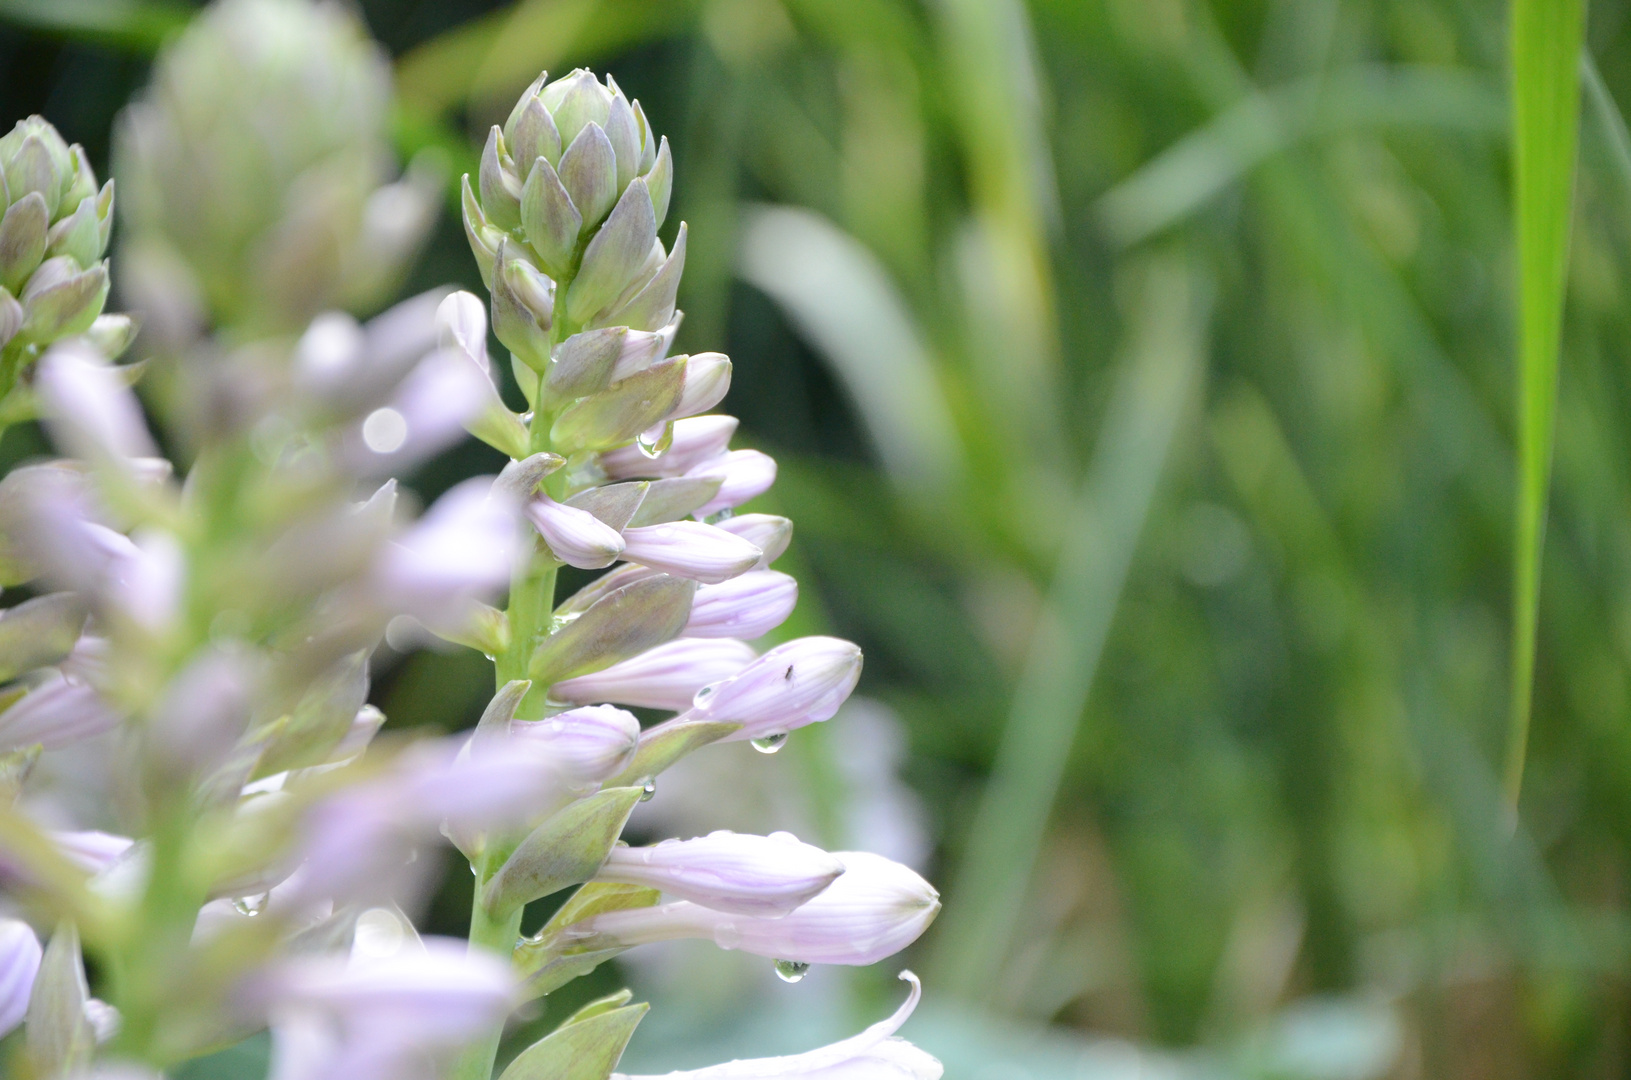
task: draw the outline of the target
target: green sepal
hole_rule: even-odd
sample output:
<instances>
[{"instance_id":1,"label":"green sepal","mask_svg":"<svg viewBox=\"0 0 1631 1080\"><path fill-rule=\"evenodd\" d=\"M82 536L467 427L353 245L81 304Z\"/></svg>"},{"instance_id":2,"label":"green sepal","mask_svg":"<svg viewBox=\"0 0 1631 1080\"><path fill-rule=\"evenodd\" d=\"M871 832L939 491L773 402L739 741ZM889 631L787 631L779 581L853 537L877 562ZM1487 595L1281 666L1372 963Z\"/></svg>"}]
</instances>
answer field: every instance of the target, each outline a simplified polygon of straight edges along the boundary
<instances>
[{"instance_id":1,"label":"green sepal","mask_svg":"<svg viewBox=\"0 0 1631 1080\"><path fill-rule=\"evenodd\" d=\"M501 1076L499 1080L606 1080L610 1077L637 1025L649 1009L649 1004L641 1003L615 1008L603 1009L581 1019L574 1015L552 1033L525 1050L515 1058Z\"/></svg>"},{"instance_id":2,"label":"green sepal","mask_svg":"<svg viewBox=\"0 0 1631 1080\"><path fill-rule=\"evenodd\" d=\"M629 525L640 509L651 485L649 481L633 481L590 488L566 500L566 504L588 512L607 525L620 532Z\"/></svg>"},{"instance_id":3,"label":"green sepal","mask_svg":"<svg viewBox=\"0 0 1631 1080\"><path fill-rule=\"evenodd\" d=\"M715 498L723 481L723 477L675 477L651 481L645 498L628 525L637 527L678 520Z\"/></svg>"},{"instance_id":4,"label":"green sepal","mask_svg":"<svg viewBox=\"0 0 1631 1080\"><path fill-rule=\"evenodd\" d=\"M88 603L79 593L57 592L31 599L0 614L0 681L7 681L31 669L55 663L67 656L77 642L89 612Z\"/></svg>"},{"instance_id":5,"label":"green sepal","mask_svg":"<svg viewBox=\"0 0 1631 1080\"><path fill-rule=\"evenodd\" d=\"M561 402L598 393L608 386L627 333L627 327L610 327L572 335L556 347L545 383L546 392L552 401Z\"/></svg>"},{"instance_id":6,"label":"green sepal","mask_svg":"<svg viewBox=\"0 0 1631 1080\"><path fill-rule=\"evenodd\" d=\"M547 687L562 680L598 671L673 639L682 631L689 617L696 588L696 582L660 573L609 592L572 620L541 641L529 659L528 675L539 685Z\"/></svg>"},{"instance_id":7,"label":"green sepal","mask_svg":"<svg viewBox=\"0 0 1631 1080\"><path fill-rule=\"evenodd\" d=\"M572 803L540 824L521 842L483 888L482 904L498 918L522 905L594 877L615 844L630 814L644 793L641 787L608 788Z\"/></svg>"},{"instance_id":8,"label":"green sepal","mask_svg":"<svg viewBox=\"0 0 1631 1080\"><path fill-rule=\"evenodd\" d=\"M699 720L663 724L642 733L635 755L627 768L607 784L641 784L659 774L674 763L698 749L718 741L740 729L742 725L736 722Z\"/></svg>"},{"instance_id":9,"label":"green sepal","mask_svg":"<svg viewBox=\"0 0 1631 1080\"><path fill-rule=\"evenodd\" d=\"M73 923L64 921L57 928L45 948L39 970L33 985L26 1016L25 1053L37 1075L50 1077L71 1075L88 1063L95 1048L94 1033L85 1016L85 1005L89 995L85 976L78 932Z\"/></svg>"},{"instance_id":10,"label":"green sepal","mask_svg":"<svg viewBox=\"0 0 1631 1080\"><path fill-rule=\"evenodd\" d=\"M679 403L683 390L687 357L669 357L595 395L576 401L561 412L551 427L552 444L568 453L590 450L602 450L624 444L663 420Z\"/></svg>"}]
</instances>

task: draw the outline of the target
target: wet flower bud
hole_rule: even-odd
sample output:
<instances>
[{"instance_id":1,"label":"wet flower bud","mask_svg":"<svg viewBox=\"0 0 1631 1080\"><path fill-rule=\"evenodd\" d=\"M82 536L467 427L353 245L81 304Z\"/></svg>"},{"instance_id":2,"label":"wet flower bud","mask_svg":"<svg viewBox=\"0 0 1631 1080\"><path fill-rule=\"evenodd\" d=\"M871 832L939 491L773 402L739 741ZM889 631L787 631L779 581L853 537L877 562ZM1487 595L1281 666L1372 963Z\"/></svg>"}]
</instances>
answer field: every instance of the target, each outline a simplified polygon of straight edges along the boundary
<instances>
[{"instance_id":1,"label":"wet flower bud","mask_svg":"<svg viewBox=\"0 0 1631 1080\"><path fill-rule=\"evenodd\" d=\"M924 879L909 868L878 855L862 852L833 853L845 870L826 889L788 914L773 918L729 914L685 900L656 907L611 912L588 919L579 927L585 940L593 936L622 947L687 938L708 938L724 949L737 949L774 959L809 964L869 965L900 951L917 939L936 917L940 908L938 893Z\"/></svg>"},{"instance_id":2,"label":"wet flower bud","mask_svg":"<svg viewBox=\"0 0 1631 1080\"><path fill-rule=\"evenodd\" d=\"M671 440L666 450L653 457L636 446L624 446L600 454L601 467L612 479L629 479L639 477L677 477L727 452L727 447L739 424L735 416L709 415L686 418L673 422Z\"/></svg>"},{"instance_id":3,"label":"wet flower bud","mask_svg":"<svg viewBox=\"0 0 1631 1080\"><path fill-rule=\"evenodd\" d=\"M691 840L667 840L651 847L614 847L596 878L603 880L649 887L721 912L770 918L786 915L819 894L844 872L843 863L819 848L799 842L791 833L781 832L762 837L719 831Z\"/></svg>"},{"instance_id":4,"label":"wet flower bud","mask_svg":"<svg viewBox=\"0 0 1631 1080\"><path fill-rule=\"evenodd\" d=\"M763 557L763 552L747 540L701 522L677 521L641 527L626 528L622 535L625 559L673 575L692 579L705 584L714 584L728 580L751 569Z\"/></svg>"},{"instance_id":5,"label":"wet flower bud","mask_svg":"<svg viewBox=\"0 0 1631 1080\"><path fill-rule=\"evenodd\" d=\"M783 623L793 611L798 599L797 582L790 575L768 570L756 570L722 583L704 586L698 589L684 633L687 637L755 639L764 635Z\"/></svg>"},{"instance_id":6,"label":"wet flower bud","mask_svg":"<svg viewBox=\"0 0 1631 1080\"><path fill-rule=\"evenodd\" d=\"M859 679L862 663L861 650L852 643L832 637L815 636L797 639L774 648L733 677L699 691L692 709L683 716L689 720L716 720L743 724L742 729L726 737L726 741L757 739L787 733L808 724L829 719L849 696Z\"/></svg>"},{"instance_id":7,"label":"wet flower bud","mask_svg":"<svg viewBox=\"0 0 1631 1080\"><path fill-rule=\"evenodd\" d=\"M610 701L625 705L680 711L689 708L698 689L736 674L756 658L754 650L742 641L726 639L700 639L682 638L659 646L598 672L556 683L549 691L552 699L572 703Z\"/></svg>"}]
</instances>

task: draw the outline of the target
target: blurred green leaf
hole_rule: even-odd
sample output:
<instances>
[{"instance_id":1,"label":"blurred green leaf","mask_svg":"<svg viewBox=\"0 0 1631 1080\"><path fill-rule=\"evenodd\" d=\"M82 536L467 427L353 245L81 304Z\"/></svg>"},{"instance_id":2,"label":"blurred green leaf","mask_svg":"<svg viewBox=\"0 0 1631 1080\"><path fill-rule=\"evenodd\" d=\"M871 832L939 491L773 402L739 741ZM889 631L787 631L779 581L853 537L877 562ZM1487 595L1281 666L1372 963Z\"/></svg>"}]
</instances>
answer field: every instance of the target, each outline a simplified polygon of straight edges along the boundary
<instances>
[{"instance_id":1,"label":"blurred green leaf","mask_svg":"<svg viewBox=\"0 0 1631 1080\"><path fill-rule=\"evenodd\" d=\"M1511 710L1504 783L1510 811L1515 815L1523 779L1532 704L1541 565L1552 457L1563 308L1567 269L1579 114L1579 78L1585 0L1513 0L1510 28L1514 187L1519 276L1519 377L1517 510L1513 576Z\"/></svg>"}]
</instances>

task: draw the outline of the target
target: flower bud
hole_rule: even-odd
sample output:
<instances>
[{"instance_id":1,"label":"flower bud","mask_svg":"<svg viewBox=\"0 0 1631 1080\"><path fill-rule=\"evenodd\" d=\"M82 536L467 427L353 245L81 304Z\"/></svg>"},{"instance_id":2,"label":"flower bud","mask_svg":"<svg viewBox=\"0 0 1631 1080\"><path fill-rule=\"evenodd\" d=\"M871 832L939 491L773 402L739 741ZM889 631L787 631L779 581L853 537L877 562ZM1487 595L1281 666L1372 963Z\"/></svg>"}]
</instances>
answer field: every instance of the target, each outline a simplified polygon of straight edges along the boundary
<instances>
[{"instance_id":1,"label":"flower bud","mask_svg":"<svg viewBox=\"0 0 1631 1080\"><path fill-rule=\"evenodd\" d=\"M656 331L668 324L676 315L675 303L678 287L684 268L688 232L686 224L682 222L672 250L664 258L660 242L654 246L653 252L660 260L654 273L626 303L620 303L596 316L591 326L626 325L637 331Z\"/></svg>"},{"instance_id":2,"label":"flower bud","mask_svg":"<svg viewBox=\"0 0 1631 1080\"><path fill-rule=\"evenodd\" d=\"M539 373L546 370L549 356L549 333L553 318L555 298L555 282L522 258L508 239L499 244L492 285L492 326L494 334L517 358Z\"/></svg>"},{"instance_id":3,"label":"flower bud","mask_svg":"<svg viewBox=\"0 0 1631 1080\"><path fill-rule=\"evenodd\" d=\"M80 343L66 343L51 350L40 363L38 384L51 420L52 436L69 452L93 461L157 455L134 394L116 370L95 352Z\"/></svg>"},{"instance_id":4,"label":"flower bud","mask_svg":"<svg viewBox=\"0 0 1631 1080\"><path fill-rule=\"evenodd\" d=\"M922 993L918 978L907 970L899 976L912 984L908 998L893 1015L849 1039L805 1053L781 1057L736 1061L694 1070L667 1073L661 1077L612 1074L611 1080L884 1080L940 1080L944 1070L938 1060L895 1034L914 1011Z\"/></svg>"},{"instance_id":5,"label":"flower bud","mask_svg":"<svg viewBox=\"0 0 1631 1080\"><path fill-rule=\"evenodd\" d=\"M695 416L714 407L727 395L731 380L732 366L728 357L718 352L705 352L691 355L687 365L685 380L680 401L671 415L676 418Z\"/></svg>"},{"instance_id":6,"label":"flower bud","mask_svg":"<svg viewBox=\"0 0 1631 1080\"><path fill-rule=\"evenodd\" d=\"M833 853L844 870L827 888L788 914L773 918L736 915L681 901L656 907L610 912L587 919L579 928L584 939L595 937L622 947L686 938L706 938L726 949L737 949L775 959L810 964L869 965L900 951L917 939L936 917L940 908L939 895L928 882L909 868L878 855L862 852Z\"/></svg>"},{"instance_id":7,"label":"flower bud","mask_svg":"<svg viewBox=\"0 0 1631 1080\"><path fill-rule=\"evenodd\" d=\"M493 379L493 372L487 349L487 321L485 307L479 299L469 292L457 291L446 297L437 308L436 323L440 347L462 358L481 378L477 384L479 403L465 425L471 434L515 459L524 458L528 449L526 428L504 404Z\"/></svg>"},{"instance_id":8,"label":"flower bud","mask_svg":"<svg viewBox=\"0 0 1631 1080\"><path fill-rule=\"evenodd\" d=\"M502 410L493 382L457 350L445 349L430 353L404 378L388 402L371 411L344 434L343 459L355 474L374 477L386 473L402 473L461 439L467 427L477 425L479 417L496 403Z\"/></svg>"},{"instance_id":9,"label":"flower bud","mask_svg":"<svg viewBox=\"0 0 1631 1080\"><path fill-rule=\"evenodd\" d=\"M787 574L769 570L755 570L722 583L700 587L694 599L690 618L683 633L691 638L728 638L755 639L773 630L787 619L796 605L798 594L797 581Z\"/></svg>"},{"instance_id":10,"label":"flower bud","mask_svg":"<svg viewBox=\"0 0 1631 1080\"><path fill-rule=\"evenodd\" d=\"M43 949L33 930L25 923L17 919L0 918L0 1038L20 1025L27 1013L32 987L41 963Z\"/></svg>"},{"instance_id":11,"label":"flower bud","mask_svg":"<svg viewBox=\"0 0 1631 1080\"><path fill-rule=\"evenodd\" d=\"M38 743L49 749L54 749L110 731L120 719L92 688L81 682L54 673L48 675L21 698L0 713L0 748L24 747Z\"/></svg>"},{"instance_id":12,"label":"flower bud","mask_svg":"<svg viewBox=\"0 0 1631 1080\"><path fill-rule=\"evenodd\" d=\"M451 1052L503 1018L512 1005L515 980L506 963L489 953L470 950L465 942L432 937L411 948L401 948L379 957L355 949L351 956L323 953L282 958L244 980L235 996L240 1011L269 1019L275 1036L272 1075L307 1080L382 1080L419 1074L426 1054Z\"/></svg>"},{"instance_id":13,"label":"flower bud","mask_svg":"<svg viewBox=\"0 0 1631 1080\"><path fill-rule=\"evenodd\" d=\"M570 703L610 701L625 705L680 711L687 710L699 688L738 673L757 657L753 649L743 642L724 638L710 640L682 638L657 647L601 671L556 683L548 692L553 699Z\"/></svg>"},{"instance_id":14,"label":"flower bud","mask_svg":"<svg viewBox=\"0 0 1631 1080\"><path fill-rule=\"evenodd\" d=\"M600 880L650 887L720 912L769 918L784 916L822 892L845 871L837 858L782 831L764 837L719 831L691 840L666 840L652 847L614 847L596 878Z\"/></svg>"},{"instance_id":15,"label":"flower bud","mask_svg":"<svg viewBox=\"0 0 1631 1080\"><path fill-rule=\"evenodd\" d=\"M626 329L621 341L621 350L612 370L610 381L616 382L640 371L666 356L672 344L682 317L677 312L666 326L657 331L634 331Z\"/></svg>"},{"instance_id":16,"label":"flower bud","mask_svg":"<svg viewBox=\"0 0 1631 1080\"><path fill-rule=\"evenodd\" d=\"M132 838L94 830L76 831L53 831L48 834L53 842L70 861L94 876L106 870L130 852L135 843Z\"/></svg>"},{"instance_id":17,"label":"flower bud","mask_svg":"<svg viewBox=\"0 0 1631 1080\"><path fill-rule=\"evenodd\" d=\"M569 710L541 720L513 720L508 727L512 745L529 747L554 765L561 779L569 788L576 789L595 784L622 771L637 749L641 729L638 720L625 710L608 705L596 705Z\"/></svg>"},{"instance_id":18,"label":"flower bud","mask_svg":"<svg viewBox=\"0 0 1631 1080\"><path fill-rule=\"evenodd\" d=\"M737 450L696 466L685 475L693 477L721 477L721 486L715 498L694 512L695 517L701 518L738 506L767 491L775 481L777 470L775 460L757 450Z\"/></svg>"},{"instance_id":19,"label":"flower bud","mask_svg":"<svg viewBox=\"0 0 1631 1080\"><path fill-rule=\"evenodd\" d=\"M517 549L514 507L495 490L490 478L478 477L463 482L442 495L398 541L386 546L374 568L375 594L391 609L413 615L428 623L456 621L467 598L498 591L508 583Z\"/></svg>"},{"instance_id":20,"label":"flower bud","mask_svg":"<svg viewBox=\"0 0 1631 1080\"><path fill-rule=\"evenodd\" d=\"M566 564L583 569L596 569L608 566L624 553L625 545L621 534L585 510L555 502L546 496L540 496L526 505L525 513L556 557Z\"/></svg>"},{"instance_id":21,"label":"flower bud","mask_svg":"<svg viewBox=\"0 0 1631 1080\"><path fill-rule=\"evenodd\" d=\"M396 270L414 248L400 238L380 244L382 163L390 160L387 125L390 90L389 61L348 7L287 0L230 0L210 6L158 54L150 89L125 111L115 134L115 169L130 209L126 222L134 243L166 252L166 258L125 270L140 275L160 263L190 278L183 285L160 278L133 282L136 294L194 289L217 321L281 331L297 330L319 311L338 306L371 306L395 286ZM400 215L411 230L428 224L424 214Z\"/></svg>"},{"instance_id":22,"label":"flower bud","mask_svg":"<svg viewBox=\"0 0 1631 1080\"><path fill-rule=\"evenodd\" d=\"M788 518L764 514L739 514L717 522L716 526L750 541L765 551L765 557L758 568L762 569L772 563L786 551L792 537L793 525Z\"/></svg>"},{"instance_id":23,"label":"flower bud","mask_svg":"<svg viewBox=\"0 0 1631 1080\"><path fill-rule=\"evenodd\" d=\"M653 458L636 446L630 445L607 451L600 455L601 468L613 479L629 479L639 477L678 477L706 462L724 455L740 422L734 417L719 414L681 419L673 422L671 440L667 449Z\"/></svg>"},{"instance_id":24,"label":"flower bud","mask_svg":"<svg viewBox=\"0 0 1631 1080\"><path fill-rule=\"evenodd\" d=\"M625 546L622 556L629 561L681 577L689 578L705 584L717 584L750 570L764 555L760 549L740 537L700 522L677 521L623 530L622 536Z\"/></svg>"},{"instance_id":25,"label":"flower bud","mask_svg":"<svg viewBox=\"0 0 1631 1080\"><path fill-rule=\"evenodd\" d=\"M818 636L797 639L772 649L733 677L699 690L692 709L683 716L689 720L713 720L739 723L744 726L724 741L738 741L770 737L830 718L850 695L859 679L862 663L861 650L853 643L830 637Z\"/></svg>"}]
</instances>

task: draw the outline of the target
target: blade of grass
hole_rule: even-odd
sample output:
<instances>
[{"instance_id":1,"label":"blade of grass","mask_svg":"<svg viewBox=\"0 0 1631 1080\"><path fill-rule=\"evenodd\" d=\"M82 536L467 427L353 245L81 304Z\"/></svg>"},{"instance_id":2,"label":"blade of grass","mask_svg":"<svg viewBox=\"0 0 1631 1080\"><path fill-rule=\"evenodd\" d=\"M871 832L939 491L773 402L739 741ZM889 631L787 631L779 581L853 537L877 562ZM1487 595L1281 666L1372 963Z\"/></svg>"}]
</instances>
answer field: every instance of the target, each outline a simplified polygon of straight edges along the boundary
<instances>
[{"instance_id":1,"label":"blade of grass","mask_svg":"<svg viewBox=\"0 0 1631 1080\"><path fill-rule=\"evenodd\" d=\"M0 0L0 20L75 39L133 52L150 52L156 50L168 36L185 26L197 10L187 4L165 0Z\"/></svg>"},{"instance_id":2,"label":"blade of grass","mask_svg":"<svg viewBox=\"0 0 1631 1080\"><path fill-rule=\"evenodd\" d=\"M1522 784L1532 707L1540 576L1554 431L1561 332L1579 117L1579 78L1585 0L1513 0L1510 19L1515 207L1519 273L1519 393L1517 505L1514 556L1510 718L1503 786L1508 811L1515 816Z\"/></svg>"},{"instance_id":3,"label":"blade of grass","mask_svg":"<svg viewBox=\"0 0 1631 1080\"><path fill-rule=\"evenodd\" d=\"M1034 628L1029 653L951 895L936 961L943 984L970 1001L987 996L1009 952L1060 783L1120 596L1166 460L1202 368L1211 287L1208 277L1174 259L1147 266L1133 336L1081 493L1065 525L1066 538L1048 600Z\"/></svg>"},{"instance_id":4,"label":"blade of grass","mask_svg":"<svg viewBox=\"0 0 1631 1080\"><path fill-rule=\"evenodd\" d=\"M1631 138L1623 116L1604 83L1596 65L1589 53L1581 51L1581 74L1590 112L1595 120L1609 151L1620 184L1631 196Z\"/></svg>"}]
</instances>

